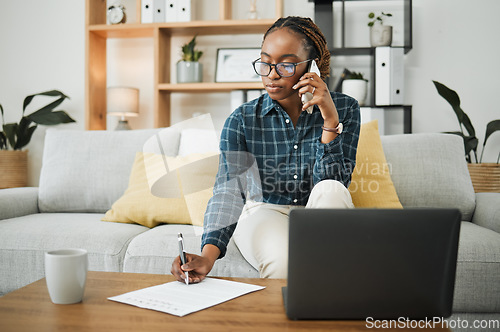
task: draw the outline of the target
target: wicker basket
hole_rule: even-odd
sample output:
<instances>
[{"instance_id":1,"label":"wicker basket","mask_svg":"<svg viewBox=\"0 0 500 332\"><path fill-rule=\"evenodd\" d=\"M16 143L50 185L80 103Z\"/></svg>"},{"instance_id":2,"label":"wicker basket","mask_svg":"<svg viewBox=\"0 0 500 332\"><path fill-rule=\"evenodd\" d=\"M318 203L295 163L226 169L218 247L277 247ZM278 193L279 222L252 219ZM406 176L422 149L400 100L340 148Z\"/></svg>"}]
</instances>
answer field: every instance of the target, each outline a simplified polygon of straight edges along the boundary
<instances>
[{"instance_id":1,"label":"wicker basket","mask_svg":"<svg viewBox=\"0 0 500 332\"><path fill-rule=\"evenodd\" d=\"M8 150L0 150L0 189L10 188L17 187L23 187L27 186L27 151L20 151L16 150L12 151Z\"/></svg>"},{"instance_id":2,"label":"wicker basket","mask_svg":"<svg viewBox=\"0 0 500 332\"><path fill-rule=\"evenodd\" d=\"M492 163L481 163L477 164L468 164L468 167L470 175L475 192L500 192L500 164Z\"/></svg>"}]
</instances>

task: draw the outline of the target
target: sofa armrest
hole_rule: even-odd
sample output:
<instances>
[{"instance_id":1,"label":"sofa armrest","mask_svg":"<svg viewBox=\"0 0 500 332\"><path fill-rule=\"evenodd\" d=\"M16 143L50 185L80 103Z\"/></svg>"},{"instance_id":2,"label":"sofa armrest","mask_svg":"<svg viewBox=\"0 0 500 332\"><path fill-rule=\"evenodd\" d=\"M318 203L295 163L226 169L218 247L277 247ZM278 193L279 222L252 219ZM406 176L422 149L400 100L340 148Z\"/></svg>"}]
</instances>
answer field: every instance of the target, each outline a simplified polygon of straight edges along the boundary
<instances>
[{"instance_id":1,"label":"sofa armrest","mask_svg":"<svg viewBox=\"0 0 500 332\"><path fill-rule=\"evenodd\" d=\"M472 222L483 227L493 230L500 233L500 193L476 193L476 207L472 218Z\"/></svg>"},{"instance_id":2,"label":"sofa armrest","mask_svg":"<svg viewBox=\"0 0 500 332\"><path fill-rule=\"evenodd\" d=\"M20 188L0 189L0 220L32 214L39 213L38 204L38 187L24 187Z\"/></svg>"}]
</instances>

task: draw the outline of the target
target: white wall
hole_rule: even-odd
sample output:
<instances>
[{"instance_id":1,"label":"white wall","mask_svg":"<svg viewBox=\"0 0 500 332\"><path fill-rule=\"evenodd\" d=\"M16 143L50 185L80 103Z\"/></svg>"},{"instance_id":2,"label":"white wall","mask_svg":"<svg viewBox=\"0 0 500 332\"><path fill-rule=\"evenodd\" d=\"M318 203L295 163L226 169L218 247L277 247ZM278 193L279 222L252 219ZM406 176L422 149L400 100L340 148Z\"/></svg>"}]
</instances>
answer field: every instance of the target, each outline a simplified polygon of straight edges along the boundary
<instances>
[{"instance_id":1,"label":"white wall","mask_svg":"<svg viewBox=\"0 0 500 332\"><path fill-rule=\"evenodd\" d=\"M64 125L64 128L84 129L84 63L85 43L84 39L85 21L85 2L81 0L77 1L55 0L45 1L28 0L24 1L0 1L0 102L4 109L6 123L20 121L24 97L32 94L54 89L60 90L72 99L64 101L60 108L67 111L78 123ZM31 142L27 147L28 151L29 169L28 185L37 187L40 171L45 127L39 127L35 132ZM45 97L37 97L25 112L28 114L52 100Z\"/></svg>"},{"instance_id":2,"label":"white wall","mask_svg":"<svg viewBox=\"0 0 500 332\"><path fill-rule=\"evenodd\" d=\"M476 130L476 134L482 147L487 122L500 118L499 89L498 79L500 75L500 26L497 21L500 8L500 2L495 0L470 1L460 0L414 0L413 9L414 27L413 49L406 57L406 86L409 93L405 101L413 106L413 132L430 132L455 131L459 129L457 120L451 108L445 100L437 94L432 80L438 81L457 91L460 97L462 109L468 114ZM483 162L495 162L500 150L500 131L489 138L485 152Z\"/></svg>"},{"instance_id":3,"label":"white wall","mask_svg":"<svg viewBox=\"0 0 500 332\"><path fill-rule=\"evenodd\" d=\"M471 119L482 144L486 123L494 119L500 119L498 96L500 69L498 35L500 31L496 16L500 9L500 2L496 0L469 1L461 0L413 0L413 49L406 57L406 88L405 103L413 105L413 131L417 133L458 130L456 118L450 107L437 93L431 81L437 80L456 90L461 97L463 109ZM6 122L18 121L21 115L23 98L27 95L52 89L59 89L72 98L60 106L77 120L76 124L62 125L58 128L84 129L84 118L85 0L26 0L22 1L0 1L0 103L4 106ZM151 39L108 40L108 85L129 85L141 88L140 117L129 120L133 128L151 127L153 122L150 112L153 97L152 68L153 45ZM228 94L199 95L175 94L172 99L173 110L172 119L174 123L186 118L197 112L211 112L216 125L220 129L225 118L229 113ZM199 47L206 53L203 57L205 80L212 80L215 70L215 56L217 47L260 46L261 35L231 37L199 37ZM29 185L38 186L45 127L36 130L33 141L28 145L30 170ZM313 16L313 5L306 0L286 0L285 15ZM357 9L360 14L353 24L357 27L349 42L356 45L367 39L365 15L362 9ZM204 6L197 14L197 18L216 19L217 13L216 0L194 0L197 6ZM495 161L500 145L500 132L490 138L483 161ZM266 0L258 0L258 6L262 17L269 18L274 15L274 6L268 7ZM246 8L243 1L234 2L233 16L244 19ZM178 60L178 47L189 39L180 37L173 40L172 63ZM349 60L334 58L333 62L339 69ZM368 59L352 59L356 65L368 66ZM116 119L109 119L108 127L113 129ZM400 38L400 32L396 31L395 39ZM41 99L31 110L46 99ZM388 1L380 1L383 7ZM394 18L396 27L398 18Z\"/></svg>"}]
</instances>

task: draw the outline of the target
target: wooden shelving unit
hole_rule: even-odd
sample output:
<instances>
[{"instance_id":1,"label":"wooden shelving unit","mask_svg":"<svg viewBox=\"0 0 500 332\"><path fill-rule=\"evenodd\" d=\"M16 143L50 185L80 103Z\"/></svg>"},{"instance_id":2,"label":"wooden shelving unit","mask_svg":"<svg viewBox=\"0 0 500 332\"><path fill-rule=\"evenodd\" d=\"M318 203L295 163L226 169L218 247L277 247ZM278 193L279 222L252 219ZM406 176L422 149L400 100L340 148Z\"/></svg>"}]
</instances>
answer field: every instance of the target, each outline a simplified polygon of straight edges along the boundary
<instances>
[{"instance_id":1,"label":"wooden shelving unit","mask_svg":"<svg viewBox=\"0 0 500 332\"><path fill-rule=\"evenodd\" d=\"M155 127L165 127L170 125L170 99L171 93L196 93L227 92L240 89L262 89L262 83L207 83L177 84L170 82L171 44L171 38L175 36L214 35L256 34L265 32L270 25L274 24L274 19L254 20L231 20L231 0L219 0L219 20L213 21L198 21L171 23L150 23L146 24L136 23L132 24L110 25L106 24L106 0L86 0L86 85L85 100L86 130L106 130L106 40L110 38L153 38L154 44L154 98L153 107ZM281 17L283 13L283 0L275 0L276 8L276 17ZM137 0L136 17L140 18L141 0Z\"/></svg>"},{"instance_id":2,"label":"wooden shelving unit","mask_svg":"<svg viewBox=\"0 0 500 332\"><path fill-rule=\"evenodd\" d=\"M175 84L171 84L167 83L158 85L158 89L162 91L179 92L179 93L186 92L196 93L197 92L203 93L210 92L229 92L233 90L244 90L259 89L263 89L262 83L258 82L254 83L248 83L242 82L244 83L195 83Z\"/></svg>"}]
</instances>

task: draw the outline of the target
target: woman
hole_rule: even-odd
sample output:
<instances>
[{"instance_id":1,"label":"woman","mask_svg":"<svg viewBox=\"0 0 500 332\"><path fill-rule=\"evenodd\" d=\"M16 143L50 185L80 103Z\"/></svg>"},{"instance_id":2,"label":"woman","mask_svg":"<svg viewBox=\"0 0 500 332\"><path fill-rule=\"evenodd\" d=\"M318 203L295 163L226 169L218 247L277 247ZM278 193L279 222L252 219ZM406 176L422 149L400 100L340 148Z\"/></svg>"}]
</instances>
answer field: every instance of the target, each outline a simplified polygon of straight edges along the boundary
<instances>
[{"instance_id":1,"label":"woman","mask_svg":"<svg viewBox=\"0 0 500 332\"><path fill-rule=\"evenodd\" d=\"M262 96L239 107L227 119L221 134L221 158L213 195L208 205L205 215L201 256L187 253L187 263L181 267L179 256L173 261L171 272L178 280L184 282L185 276L184 271L189 271L189 282L200 282L210 272L215 261L225 255L227 245L232 235L244 258L260 272L261 277L286 278L288 259L288 214L293 207L336 208L353 208L348 190L355 161L360 122L359 105L355 99L339 93L330 93L324 80L329 74L330 55L324 36L310 18L288 17L277 20L264 35L260 58L253 63L256 73L261 76L267 93ZM314 59L322 76L308 71L310 64ZM312 99L303 105L301 98L307 92L312 93ZM312 113L304 112L313 105Z\"/></svg>"}]
</instances>

